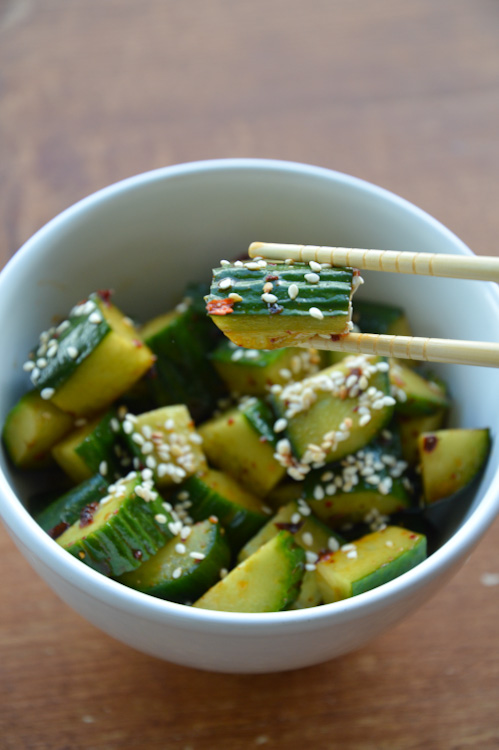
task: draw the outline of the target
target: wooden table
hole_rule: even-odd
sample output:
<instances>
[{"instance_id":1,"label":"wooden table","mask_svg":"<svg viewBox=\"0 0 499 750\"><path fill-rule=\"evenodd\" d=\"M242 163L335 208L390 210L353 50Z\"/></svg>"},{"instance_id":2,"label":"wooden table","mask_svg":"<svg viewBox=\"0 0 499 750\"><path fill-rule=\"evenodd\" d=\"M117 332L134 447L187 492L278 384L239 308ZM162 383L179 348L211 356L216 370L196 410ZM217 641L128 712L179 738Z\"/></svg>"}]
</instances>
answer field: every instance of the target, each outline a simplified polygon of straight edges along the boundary
<instances>
[{"instance_id":1,"label":"wooden table","mask_svg":"<svg viewBox=\"0 0 499 750\"><path fill-rule=\"evenodd\" d=\"M319 164L366 178L400 194L432 213L462 237L477 253L497 253L499 148L499 6L496 0L420 0L409 4L394 0L256 0L252 2L149 0L0 0L1 135L0 140L0 266L43 223L82 196L126 176L175 162L226 156L271 157ZM132 748L198 750L253 748L438 749L499 748L499 586L489 585L499 573L499 526L497 522L456 578L418 613L361 651L311 669L267 676L230 676L202 673L153 660L110 639L68 610L27 565L2 529L0 533L0 569L3 582L0 612L0 746L9 750L108 750Z\"/></svg>"}]
</instances>

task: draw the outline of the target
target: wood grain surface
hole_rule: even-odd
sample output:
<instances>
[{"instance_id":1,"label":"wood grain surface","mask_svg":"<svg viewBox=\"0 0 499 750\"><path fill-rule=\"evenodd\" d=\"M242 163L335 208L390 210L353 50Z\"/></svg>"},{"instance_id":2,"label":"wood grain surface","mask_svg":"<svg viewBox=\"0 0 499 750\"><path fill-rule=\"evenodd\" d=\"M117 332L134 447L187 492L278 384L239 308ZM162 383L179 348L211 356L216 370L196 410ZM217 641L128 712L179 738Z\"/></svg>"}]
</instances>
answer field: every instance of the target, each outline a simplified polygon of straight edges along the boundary
<instances>
[{"instance_id":1,"label":"wood grain surface","mask_svg":"<svg viewBox=\"0 0 499 750\"><path fill-rule=\"evenodd\" d=\"M417 203L452 229L478 253L499 255L499 3L495 0L377 0L252 0L190 0L0 0L0 266L32 233L62 209L100 187L138 172L181 161L230 156L268 157L320 164L371 180ZM0 748L7 750L109 750L135 748L189 750L280 748L415 750L421 748L456 750L499 748L499 584L499 525L497 521L464 567L448 586L413 616L360 651L313 668L268 676L228 676L203 673L151 659L110 639L69 610L35 574L0 529Z\"/></svg>"}]
</instances>

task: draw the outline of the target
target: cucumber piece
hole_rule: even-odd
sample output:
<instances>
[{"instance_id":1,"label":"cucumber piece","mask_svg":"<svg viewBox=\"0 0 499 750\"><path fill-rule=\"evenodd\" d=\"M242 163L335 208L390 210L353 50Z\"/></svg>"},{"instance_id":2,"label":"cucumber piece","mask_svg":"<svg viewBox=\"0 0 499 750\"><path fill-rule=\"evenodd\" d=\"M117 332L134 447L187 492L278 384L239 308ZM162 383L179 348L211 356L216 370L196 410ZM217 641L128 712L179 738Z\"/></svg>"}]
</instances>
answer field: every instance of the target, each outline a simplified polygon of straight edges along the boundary
<instances>
[{"instance_id":1,"label":"cucumber piece","mask_svg":"<svg viewBox=\"0 0 499 750\"><path fill-rule=\"evenodd\" d=\"M230 551L221 526L216 520L206 520L194 525L187 539L182 539L178 536L171 540L152 557L135 570L122 575L117 579L123 584L147 594L178 603L189 604L198 598L220 579L220 571L228 567L230 560Z\"/></svg>"},{"instance_id":2,"label":"cucumber piece","mask_svg":"<svg viewBox=\"0 0 499 750\"><path fill-rule=\"evenodd\" d=\"M76 416L83 416L103 410L132 386L151 366L154 360L153 353L140 340L132 324L109 300L108 295L91 294L88 299L74 307L67 320L41 334L38 345L23 369L30 369L31 380L43 398L49 400L57 407Z\"/></svg>"},{"instance_id":3,"label":"cucumber piece","mask_svg":"<svg viewBox=\"0 0 499 750\"><path fill-rule=\"evenodd\" d=\"M65 530L79 519L81 511L86 507L101 500L108 492L108 483L99 473L83 482L52 502L49 506L34 515L35 521L53 538L58 538Z\"/></svg>"},{"instance_id":4,"label":"cucumber piece","mask_svg":"<svg viewBox=\"0 0 499 750\"><path fill-rule=\"evenodd\" d=\"M453 494L467 486L482 469L487 459L490 447L490 429L467 429L461 428L422 433L418 439L420 461L425 503L430 504Z\"/></svg>"},{"instance_id":5,"label":"cucumber piece","mask_svg":"<svg viewBox=\"0 0 499 750\"><path fill-rule=\"evenodd\" d=\"M190 501L189 514L196 522L213 516L219 519L226 532L226 538L233 552L237 552L267 521L268 515L263 504L259 498L242 487L230 476L219 471L209 469L201 474L191 477L184 482L180 493L185 500L186 492Z\"/></svg>"},{"instance_id":6,"label":"cucumber piece","mask_svg":"<svg viewBox=\"0 0 499 750\"><path fill-rule=\"evenodd\" d=\"M80 514L80 518L56 539L57 543L95 570L108 576L117 576L134 569L157 552L173 535L171 528L176 527L173 516L165 507L159 494L154 488L152 481L133 472L125 478L108 487L108 493L99 503L94 502L84 507Z\"/></svg>"},{"instance_id":7,"label":"cucumber piece","mask_svg":"<svg viewBox=\"0 0 499 750\"><path fill-rule=\"evenodd\" d=\"M239 409L250 426L259 436L260 442L266 442L275 447L278 441L278 437L274 430L275 419L272 411L268 404L260 398L251 397L248 399L239 403Z\"/></svg>"},{"instance_id":8,"label":"cucumber piece","mask_svg":"<svg viewBox=\"0 0 499 750\"><path fill-rule=\"evenodd\" d=\"M352 268L324 268L317 273L307 264L298 263L291 265L252 261L226 265L214 270L210 293L206 298L208 314L227 337L240 346L259 349L271 349L295 345L318 333L339 334L349 332L354 273Z\"/></svg>"},{"instance_id":9,"label":"cucumber piece","mask_svg":"<svg viewBox=\"0 0 499 750\"><path fill-rule=\"evenodd\" d=\"M288 474L294 479L301 480L312 466L319 467L356 451L371 441L391 417L395 401L389 394L388 370L389 366L386 360L380 357L355 356L349 357L305 380L287 386L278 394L272 395L272 403L279 418L285 421L284 439L280 440L277 446L277 454L281 463L288 468Z\"/></svg>"},{"instance_id":10,"label":"cucumber piece","mask_svg":"<svg viewBox=\"0 0 499 750\"><path fill-rule=\"evenodd\" d=\"M162 407L140 415L127 414L122 424L124 439L131 453L135 456L134 461L135 468L150 468L153 472L155 482L161 487L180 483L187 477L206 468L206 462L201 446L202 440L196 432L192 418L186 406L180 403L179 405Z\"/></svg>"},{"instance_id":11,"label":"cucumber piece","mask_svg":"<svg viewBox=\"0 0 499 750\"><path fill-rule=\"evenodd\" d=\"M418 442L420 434L424 432L430 432L441 429L445 424L447 413L447 409L439 409L432 414L417 416L409 416L401 414L397 414L396 419L401 439L402 453L402 457L410 466L415 467L419 462L419 451Z\"/></svg>"},{"instance_id":12,"label":"cucumber piece","mask_svg":"<svg viewBox=\"0 0 499 750\"><path fill-rule=\"evenodd\" d=\"M361 332L392 335L413 336L412 331L406 315L403 309L399 307L377 302L359 299L356 298L352 315L353 323L358 326Z\"/></svg>"},{"instance_id":13,"label":"cucumber piece","mask_svg":"<svg viewBox=\"0 0 499 750\"><path fill-rule=\"evenodd\" d=\"M411 507L413 500L413 496L406 472L407 464L402 460L400 440L397 434L392 430L384 430L369 445L335 463L309 473L305 479L303 494L306 501L317 516L332 527L339 527L343 524L361 522L371 517L384 516Z\"/></svg>"},{"instance_id":14,"label":"cucumber piece","mask_svg":"<svg viewBox=\"0 0 499 750\"><path fill-rule=\"evenodd\" d=\"M302 349L293 347L270 350L247 349L239 347L229 340L223 340L211 355L211 360L231 393L259 396L263 396L267 394L272 386L278 384L283 385L290 381L300 380L318 370L322 360L321 353L314 349Z\"/></svg>"},{"instance_id":15,"label":"cucumber piece","mask_svg":"<svg viewBox=\"0 0 499 750\"><path fill-rule=\"evenodd\" d=\"M303 576L305 563L305 553L301 547L297 545L289 532L281 531L277 535L231 571L220 581L208 590L193 606L206 609L235 612L262 612L279 611L287 607L296 599Z\"/></svg>"},{"instance_id":16,"label":"cucumber piece","mask_svg":"<svg viewBox=\"0 0 499 750\"><path fill-rule=\"evenodd\" d=\"M74 482L78 483L88 479L97 472L107 477L112 481L120 476L120 465L115 449L121 428L114 409L103 416L96 417L72 432L56 444L52 450L52 455L60 467Z\"/></svg>"},{"instance_id":17,"label":"cucumber piece","mask_svg":"<svg viewBox=\"0 0 499 750\"><path fill-rule=\"evenodd\" d=\"M345 541L342 537L331 530L310 513L310 509L305 502L292 501L280 509L275 515L241 550L238 557L239 563L246 559L264 544L277 535L281 529L293 534L295 541L304 549L306 556L306 568L297 598L289 607L293 609L300 609L319 605L322 601L322 596L317 583L315 571L315 565L321 553L334 549L338 549Z\"/></svg>"},{"instance_id":18,"label":"cucumber piece","mask_svg":"<svg viewBox=\"0 0 499 750\"><path fill-rule=\"evenodd\" d=\"M145 324L141 330L141 337L156 356L156 362L147 380L153 398L157 406L171 405L181 403L185 404L196 421L206 419L214 410L218 401L226 392L225 385L208 357L212 342L206 331L206 325L213 327L205 314L202 318L189 298L182 301L175 309L157 317Z\"/></svg>"},{"instance_id":19,"label":"cucumber piece","mask_svg":"<svg viewBox=\"0 0 499 750\"><path fill-rule=\"evenodd\" d=\"M411 416L419 416L427 414L432 414L439 410L448 408L450 404L444 387L434 381L428 380L413 370L392 360L389 373L390 381L390 391L396 400L396 412Z\"/></svg>"},{"instance_id":20,"label":"cucumber piece","mask_svg":"<svg viewBox=\"0 0 499 750\"><path fill-rule=\"evenodd\" d=\"M310 512L310 507L303 501L291 501L280 509L245 545L240 551L238 557L239 562L245 560L264 544L278 534L280 530L285 530L294 535L295 540L305 551L309 551L318 556L325 551L336 549L346 541L341 536L329 528Z\"/></svg>"},{"instance_id":21,"label":"cucumber piece","mask_svg":"<svg viewBox=\"0 0 499 750\"><path fill-rule=\"evenodd\" d=\"M51 463L51 448L69 432L73 426L73 418L60 410L50 402L42 398L37 391L31 391L22 396L8 414L4 426L2 436L9 457L16 466L23 469L43 468Z\"/></svg>"},{"instance_id":22,"label":"cucumber piece","mask_svg":"<svg viewBox=\"0 0 499 750\"><path fill-rule=\"evenodd\" d=\"M303 482L290 480L282 482L269 492L265 499L266 504L275 510L277 510L291 501L300 499L303 495Z\"/></svg>"},{"instance_id":23,"label":"cucumber piece","mask_svg":"<svg viewBox=\"0 0 499 750\"><path fill-rule=\"evenodd\" d=\"M203 440L203 448L209 463L227 473L243 486L262 498L284 477L285 469L275 460L273 445L257 432L240 409L235 408L199 426L199 433Z\"/></svg>"},{"instance_id":24,"label":"cucumber piece","mask_svg":"<svg viewBox=\"0 0 499 750\"><path fill-rule=\"evenodd\" d=\"M394 526L388 526L383 529L367 535L350 544L344 546L339 550L326 555L317 563L317 576L325 603L331 603L363 593L394 579L422 562L426 556L426 536Z\"/></svg>"}]
</instances>

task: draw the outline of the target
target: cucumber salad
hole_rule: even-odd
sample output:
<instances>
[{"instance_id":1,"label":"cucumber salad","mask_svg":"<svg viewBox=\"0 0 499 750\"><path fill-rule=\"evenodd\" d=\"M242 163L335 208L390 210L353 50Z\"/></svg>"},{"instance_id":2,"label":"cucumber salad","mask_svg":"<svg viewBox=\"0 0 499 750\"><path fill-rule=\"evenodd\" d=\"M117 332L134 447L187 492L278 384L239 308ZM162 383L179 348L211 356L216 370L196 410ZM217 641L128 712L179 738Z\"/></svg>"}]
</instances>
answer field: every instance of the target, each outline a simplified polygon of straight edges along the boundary
<instances>
[{"instance_id":1,"label":"cucumber salad","mask_svg":"<svg viewBox=\"0 0 499 750\"><path fill-rule=\"evenodd\" d=\"M33 477L33 486L49 488L31 499L29 509L40 526L67 552L95 570L141 592L189 606L232 612L265 612L313 607L355 596L390 581L420 563L432 550L432 525L427 512L440 500L452 504L484 468L490 448L489 429L446 428L452 399L444 381L410 363L376 356L342 354L306 348L306 340L315 334L334 337L351 330L410 335L410 325L402 308L351 298L362 281L357 270L299 263L281 264L249 261L223 262L213 273L212 288L190 283L175 308L139 325L114 305L110 291L98 291L76 304L63 321L41 333L23 365L28 389L9 413L3 427L3 444L14 467Z\"/></svg>"}]
</instances>

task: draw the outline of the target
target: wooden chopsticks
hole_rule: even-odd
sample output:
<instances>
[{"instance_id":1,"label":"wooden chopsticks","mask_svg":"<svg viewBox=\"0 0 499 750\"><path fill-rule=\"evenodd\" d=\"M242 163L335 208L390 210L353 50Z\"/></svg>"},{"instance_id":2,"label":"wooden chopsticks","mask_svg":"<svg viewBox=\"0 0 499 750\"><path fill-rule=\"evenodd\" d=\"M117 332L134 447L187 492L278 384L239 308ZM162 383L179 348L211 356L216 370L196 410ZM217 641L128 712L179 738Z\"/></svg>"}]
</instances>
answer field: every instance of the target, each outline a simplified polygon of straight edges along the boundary
<instances>
[{"instance_id":1,"label":"wooden chopsticks","mask_svg":"<svg viewBox=\"0 0 499 750\"><path fill-rule=\"evenodd\" d=\"M261 256L265 259L283 261L289 259L301 262L315 261L321 263L328 263L334 266L346 266L369 270L419 275L477 280L485 280L499 282L499 258L487 256L468 256L439 254L336 247L253 242L249 248L249 257Z\"/></svg>"},{"instance_id":2,"label":"wooden chopsticks","mask_svg":"<svg viewBox=\"0 0 499 750\"><path fill-rule=\"evenodd\" d=\"M254 242L249 247L249 257L260 257L269 260L328 263L335 266L349 266L364 269L409 274L499 282L499 257L470 257L466 256L335 247ZM453 363L491 367L499 367L499 343L375 334L350 333L339 336L316 335L299 346L328 350L381 355L424 361Z\"/></svg>"}]
</instances>

